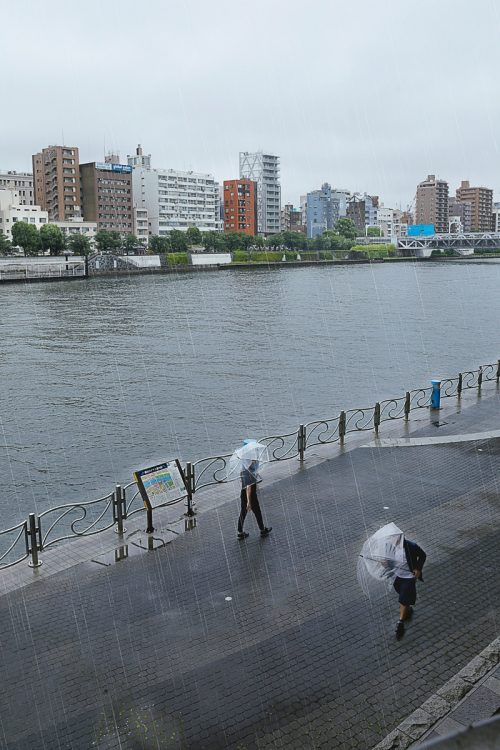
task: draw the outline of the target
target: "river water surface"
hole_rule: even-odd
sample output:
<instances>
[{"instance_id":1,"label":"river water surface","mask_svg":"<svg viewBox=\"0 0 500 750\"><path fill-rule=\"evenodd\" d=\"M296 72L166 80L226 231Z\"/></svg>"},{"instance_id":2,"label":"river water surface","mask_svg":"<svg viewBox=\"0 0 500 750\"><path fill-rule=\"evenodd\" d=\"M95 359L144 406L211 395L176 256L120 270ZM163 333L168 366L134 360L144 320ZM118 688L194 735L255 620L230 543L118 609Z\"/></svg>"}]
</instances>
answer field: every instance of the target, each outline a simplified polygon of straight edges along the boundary
<instances>
[{"instance_id":1,"label":"river water surface","mask_svg":"<svg viewBox=\"0 0 500 750\"><path fill-rule=\"evenodd\" d=\"M286 432L311 419L336 416L341 409L372 405L376 400L403 395L407 389L428 385L432 376L456 376L459 371L497 360L500 355L500 261L459 261L232 271L92 279L78 282L0 286L1 378L0 453L2 488L0 499L0 528L59 503L92 499L110 491L116 482L127 483L136 469L173 457L188 461L229 450L243 438Z\"/></svg>"}]
</instances>

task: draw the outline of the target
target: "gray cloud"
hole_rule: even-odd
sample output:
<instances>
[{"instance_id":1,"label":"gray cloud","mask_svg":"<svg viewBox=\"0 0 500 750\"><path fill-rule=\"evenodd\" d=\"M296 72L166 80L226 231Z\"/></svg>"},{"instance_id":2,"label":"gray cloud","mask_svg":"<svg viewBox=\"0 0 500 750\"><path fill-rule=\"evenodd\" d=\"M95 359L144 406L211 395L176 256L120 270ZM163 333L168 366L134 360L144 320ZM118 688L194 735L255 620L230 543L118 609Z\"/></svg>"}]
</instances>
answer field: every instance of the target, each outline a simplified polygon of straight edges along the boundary
<instances>
[{"instance_id":1,"label":"gray cloud","mask_svg":"<svg viewBox=\"0 0 500 750\"><path fill-rule=\"evenodd\" d=\"M453 191L462 178L498 189L500 101L495 91L500 51L498 40L500 14L494 0L418 0L385 0L381 3L320 0L306 5L296 0L254 0L251 4L232 0L155 0L133 1L90 0L76 7L63 0L28 0L9 9L0 29L0 59L10 74L4 81L4 104L8 103L8 116L3 118L0 167L29 169L31 153L48 144L61 141L80 146L82 160L101 159L105 148L120 151L123 160L140 141L158 166L212 171L218 180L238 176L238 151L262 148L281 155L283 198L297 203L300 194L317 187L326 180L339 187L379 194L387 205L408 204L414 195L416 183L431 172L447 178Z\"/></svg>"}]
</instances>

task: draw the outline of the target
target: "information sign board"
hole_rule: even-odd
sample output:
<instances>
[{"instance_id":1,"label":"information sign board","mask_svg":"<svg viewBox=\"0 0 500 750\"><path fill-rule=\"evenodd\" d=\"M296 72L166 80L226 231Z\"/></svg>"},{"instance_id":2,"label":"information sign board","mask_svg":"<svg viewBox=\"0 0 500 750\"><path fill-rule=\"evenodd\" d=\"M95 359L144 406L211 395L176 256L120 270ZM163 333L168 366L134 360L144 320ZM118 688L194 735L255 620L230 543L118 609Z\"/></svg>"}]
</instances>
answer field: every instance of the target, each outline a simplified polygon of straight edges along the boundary
<instances>
[{"instance_id":1,"label":"information sign board","mask_svg":"<svg viewBox=\"0 0 500 750\"><path fill-rule=\"evenodd\" d=\"M150 512L153 508L161 506L180 498L186 494L186 485L183 470L178 460L174 459L133 473L146 509Z\"/></svg>"}]
</instances>

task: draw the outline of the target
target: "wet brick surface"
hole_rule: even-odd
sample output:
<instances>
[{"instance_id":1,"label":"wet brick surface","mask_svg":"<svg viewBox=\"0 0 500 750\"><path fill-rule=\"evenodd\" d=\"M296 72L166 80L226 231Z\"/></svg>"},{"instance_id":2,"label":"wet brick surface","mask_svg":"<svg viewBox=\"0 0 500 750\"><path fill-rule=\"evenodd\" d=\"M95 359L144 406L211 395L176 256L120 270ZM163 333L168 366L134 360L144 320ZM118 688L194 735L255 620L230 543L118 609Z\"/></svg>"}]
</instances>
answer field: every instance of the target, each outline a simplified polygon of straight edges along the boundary
<instances>
[{"instance_id":1,"label":"wet brick surface","mask_svg":"<svg viewBox=\"0 0 500 750\"><path fill-rule=\"evenodd\" d=\"M242 543L234 538L238 502L201 515L196 529L162 549L105 568L88 563L0 597L0 748L8 750L112 750L183 750L345 748L370 749L498 635L499 606L496 579L500 519L498 438L478 444L459 443L408 448L359 448L260 491L265 520L274 527L271 537L261 541L252 517L247 518L248 539ZM428 560L414 617L402 641L396 643L393 632L398 613L397 596L385 589L369 601L356 582L356 559L366 535L391 519L427 550ZM472 415L464 413L459 420L463 433L492 417L485 401Z\"/></svg>"}]
</instances>

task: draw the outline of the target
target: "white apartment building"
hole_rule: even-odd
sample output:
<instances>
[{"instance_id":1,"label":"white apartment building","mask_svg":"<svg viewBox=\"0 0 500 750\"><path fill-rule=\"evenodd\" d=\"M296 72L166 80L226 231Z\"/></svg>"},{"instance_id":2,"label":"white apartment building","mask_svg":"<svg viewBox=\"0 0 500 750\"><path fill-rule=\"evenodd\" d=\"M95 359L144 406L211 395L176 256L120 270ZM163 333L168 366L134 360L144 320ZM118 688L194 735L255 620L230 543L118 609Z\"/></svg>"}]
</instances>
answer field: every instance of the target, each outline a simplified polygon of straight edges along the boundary
<instances>
[{"instance_id":1,"label":"white apartment building","mask_svg":"<svg viewBox=\"0 0 500 750\"><path fill-rule=\"evenodd\" d=\"M257 152L239 152L239 178L249 178L257 183L257 224L259 234L265 235L279 233L281 228L281 189L279 179L279 156Z\"/></svg>"},{"instance_id":2,"label":"white apartment building","mask_svg":"<svg viewBox=\"0 0 500 750\"><path fill-rule=\"evenodd\" d=\"M220 218L220 207L219 186L211 174L172 170L149 169L139 166L133 168L132 179L134 201L138 209L145 208L147 211L150 235L164 235L173 230L185 231L190 227L197 227L201 232L214 231L222 231L222 222Z\"/></svg>"},{"instance_id":3,"label":"white apartment building","mask_svg":"<svg viewBox=\"0 0 500 750\"><path fill-rule=\"evenodd\" d=\"M146 208L140 208L134 205L133 212L133 216L134 228L133 233L135 236L144 247L147 247L149 239L149 225L148 212Z\"/></svg>"},{"instance_id":4,"label":"white apartment building","mask_svg":"<svg viewBox=\"0 0 500 750\"><path fill-rule=\"evenodd\" d=\"M66 238L76 235L82 235L87 237L90 241L92 245L97 231L97 222L84 221L83 218L75 218L68 221L55 221L50 223L52 223L60 228Z\"/></svg>"},{"instance_id":5,"label":"white apartment building","mask_svg":"<svg viewBox=\"0 0 500 750\"><path fill-rule=\"evenodd\" d=\"M4 171L0 170L0 189L4 189L16 191L19 197L19 205L34 205L33 173L29 173L12 171Z\"/></svg>"},{"instance_id":6,"label":"white apartment building","mask_svg":"<svg viewBox=\"0 0 500 750\"><path fill-rule=\"evenodd\" d=\"M492 231L495 233L500 233L500 202L494 202L492 209Z\"/></svg>"},{"instance_id":7,"label":"white apartment building","mask_svg":"<svg viewBox=\"0 0 500 750\"><path fill-rule=\"evenodd\" d=\"M372 226L378 226L381 230L383 236L391 240L396 240L398 237L405 236L407 232L407 224L401 222L401 219L403 212L397 209L387 208L383 206L380 206L377 211L377 222Z\"/></svg>"},{"instance_id":8,"label":"white apartment building","mask_svg":"<svg viewBox=\"0 0 500 750\"><path fill-rule=\"evenodd\" d=\"M17 191L5 189L0 189L0 233L5 235L7 239L12 240L12 227L17 221L21 221L35 225L38 230L41 225L48 223L48 212L35 205L26 205L20 204L20 198Z\"/></svg>"}]
</instances>

